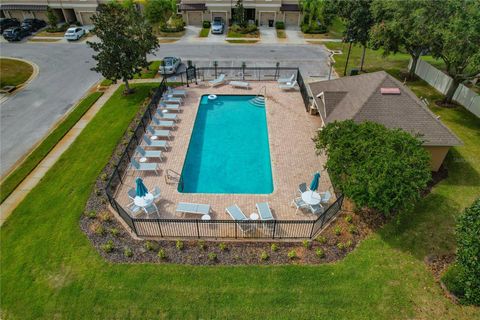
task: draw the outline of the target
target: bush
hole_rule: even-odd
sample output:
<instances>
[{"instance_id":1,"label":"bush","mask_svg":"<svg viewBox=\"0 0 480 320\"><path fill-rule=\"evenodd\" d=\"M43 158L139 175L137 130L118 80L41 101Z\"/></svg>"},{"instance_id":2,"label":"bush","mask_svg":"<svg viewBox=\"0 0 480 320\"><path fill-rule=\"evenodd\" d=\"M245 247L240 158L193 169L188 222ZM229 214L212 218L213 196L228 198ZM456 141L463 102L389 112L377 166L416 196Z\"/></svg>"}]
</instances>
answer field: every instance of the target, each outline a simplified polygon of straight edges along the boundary
<instances>
[{"instance_id":1,"label":"bush","mask_svg":"<svg viewBox=\"0 0 480 320\"><path fill-rule=\"evenodd\" d=\"M222 251L228 250L227 249L227 245L225 243L221 242L219 245L219 249Z\"/></svg>"},{"instance_id":2,"label":"bush","mask_svg":"<svg viewBox=\"0 0 480 320\"><path fill-rule=\"evenodd\" d=\"M281 30L285 29L285 23L282 21L276 21L275 26L276 29L280 29Z\"/></svg>"},{"instance_id":3,"label":"bush","mask_svg":"<svg viewBox=\"0 0 480 320\"><path fill-rule=\"evenodd\" d=\"M204 249L205 251L206 245L204 240L200 240L199 239L198 244L199 249L203 251Z\"/></svg>"},{"instance_id":4,"label":"bush","mask_svg":"<svg viewBox=\"0 0 480 320\"><path fill-rule=\"evenodd\" d=\"M345 222L349 223L353 223L352 222L353 219L351 215L348 215L344 218Z\"/></svg>"},{"instance_id":5,"label":"bush","mask_svg":"<svg viewBox=\"0 0 480 320\"><path fill-rule=\"evenodd\" d=\"M480 197L470 207L465 209L463 213L459 216L456 229L457 251L457 264L459 267L459 281L463 284L464 296L461 303L480 305L480 219Z\"/></svg>"},{"instance_id":6,"label":"bush","mask_svg":"<svg viewBox=\"0 0 480 320\"><path fill-rule=\"evenodd\" d=\"M315 240L319 242L321 244L325 244L327 241L326 237L324 236L320 236L315 239Z\"/></svg>"},{"instance_id":7,"label":"bush","mask_svg":"<svg viewBox=\"0 0 480 320\"><path fill-rule=\"evenodd\" d=\"M340 241L337 245L337 247L338 249L343 251L344 249L345 251L345 244L341 242Z\"/></svg>"},{"instance_id":8,"label":"bush","mask_svg":"<svg viewBox=\"0 0 480 320\"><path fill-rule=\"evenodd\" d=\"M176 243L176 248L181 251L182 249L183 251L184 245L184 244L181 240L177 240Z\"/></svg>"},{"instance_id":9,"label":"bush","mask_svg":"<svg viewBox=\"0 0 480 320\"><path fill-rule=\"evenodd\" d=\"M120 231L116 228L111 228L110 231L111 235L115 237L118 236L119 232Z\"/></svg>"},{"instance_id":10,"label":"bush","mask_svg":"<svg viewBox=\"0 0 480 320\"><path fill-rule=\"evenodd\" d=\"M334 228L334 232L336 236L340 236L341 235L341 231L342 231L340 227L338 226L337 226Z\"/></svg>"},{"instance_id":11,"label":"bush","mask_svg":"<svg viewBox=\"0 0 480 320\"><path fill-rule=\"evenodd\" d=\"M99 214L99 216L100 220L104 222L107 222L111 221L111 216L110 212L106 211L104 211Z\"/></svg>"},{"instance_id":12,"label":"bush","mask_svg":"<svg viewBox=\"0 0 480 320\"><path fill-rule=\"evenodd\" d=\"M267 252L265 251L263 251L260 256L260 259L263 261L265 261L269 259L269 256Z\"/></svg>"},{"instance_id":13,"label":"bush","mask_svg":"<svg viewBox=\"0 0 480 320\"><path fill-rule=\"evenodd\" d=\"M208 254L208 259L211 261L216 261L217 259L217 254L213 252L212 252Z\"/></svg>"},{"instance_id":14,"label":"bush","mask_svg":"<svg viewBox=\"0 0 480 320\"><path fill-rule=\"evenodd\" d=\"M448 268L448 269L444 274L441 279L442 281L450 292L460 299L464 297L465 293L464 286L461 280L463 272L458 264L454 264Z\"/></svg>"},{"instance_id":15,"label":"bush","mask_svg":"<svg viewBox=\"0 0 480 320\"><path fill-rule=\"evenodd\" d=\"M86 212L85 215L90 219L94 219L96 216L96 211L92 210L93 211Z\"/></svg>"},{"instance_id":16,"label":"bush","mask_svg":"<svg viewBox=\"0 0 480 320\"><path fill-rule=\"evenodd\" d=\"M352 225L350 225L348 229L348 231L350 234L354 234L358 233L358 230L356 226Z\"/></svg>"},{"instance_id":17,"label":"bush","mask_svg":"<svg viewBox=\"0 0 480 320\"><path fill-rule=\"evenodd\" d=\"M146 241L144 245L144 246L147 251L152 251L154 250L154 246L153 245L150 241Z\"/></svg>"},{"instance_id":18,"label":"bush","mask_svg":"<svg viewBox=\"0 0 480 320\"><path fill-rule=\"evenodd\" d=\"M126 247L124 249L124 256L127 257L131 257L133 256L133 252L130 248Z\"/></svg>"},{"instance_id":19,"label":"bush","mask_svg":"<svg viewBox=\"0 0 480 320\"><path fill-rule=\"evenodd\" d=\"M305 240L303 240L302 243L303 247L307 249L311 249L312 245L311 241Z\"/></svg>"},{"instance_id":20,"label":"bush","mask_svg":"<svg viewBox=\"0 0 480 320\"><path fill-rule=\"evenodd\" d=\"M207 28L207 29L211 27L211 22L206 20L204 22L203 20L202 26L203 28Z\"/></svg>"},{"instance_id":21,"label":"bush","mask_svg":"<svg viewBox=\"0 0 480 320\"><path fill-rule=\"evenodd\" d=\"M328 30L326 26L322 25L318 25L314 24L310 25L306 24L302 24L301 29L302 32L308 34L323 34L327 32Z\"/></svg>"},{"instance_id":22,"label":"bush","mask_svg":"<svg viewBox=\"0 0 480 320\"><path fill-rule=\"evenodd\" d=\"M272 252L276 252L278 249L279 248L277 244L273 243L271 246L271 250Z\"/></svg>"},{"instance_id":23,"label":"bush","mask_svg":"<svg viewBox=\"0 0 480 320\"><path fill-rule=\"evenodd\" d=\"M292 251L289 251L287 255L290 260L292 260L296 258L297 258L297 254L295 250L290 250Z\"/></svg>"},{"instance_id":24,"label":"bush","mask_svg":"<svg viewBox=\"0 0 480 320\"><path fill-rule=\"evenodd\" d=\"M165 260L167 257L166 253L164 249L160 249L158 252L157 256L162 260Z\"/></svg>"},{"instance_id":25,"label":"bush","mask_svg":"<svg viewBox=\"0 0 480 320\"><path fill-rule=\"evenodd\" d=\"M100 235L104 235L105 233L105 229L102 225L98 223L93 226L93 230L95 234Z\"/></svg>"},{"instance_id":26,"label":"bush","mask_svg":"<svg viewBox=\"0 0 480 320\"><path fill-rule=\"evenodd\" d=\"M325 256L324 250L320 248L317 248L316 251L316 256L320 258L324 258Z\"/></svg>"},{"instance_id":27,"label":"bush","mask_svg":"<svg viewBox=\"0 0 480 320\"><path fill-rule=\"evenodd\" d=\"M171 16L167 23L160 26L160 30L163 32L172 32L170 33L184 31L185 23L182 17L180 16Z\"/></svg>"},{"instance_id":28,"label":"bush","mask_svg":"<svg viewBox=\"0 0 480 320\"><path fill-rule=\"evenodd\" d=\"M113 241L112 240L108 240L106 243L101 246L101 248L104 252L109 253L113 251L114 247Z\"/></svg>"}]
</instances>

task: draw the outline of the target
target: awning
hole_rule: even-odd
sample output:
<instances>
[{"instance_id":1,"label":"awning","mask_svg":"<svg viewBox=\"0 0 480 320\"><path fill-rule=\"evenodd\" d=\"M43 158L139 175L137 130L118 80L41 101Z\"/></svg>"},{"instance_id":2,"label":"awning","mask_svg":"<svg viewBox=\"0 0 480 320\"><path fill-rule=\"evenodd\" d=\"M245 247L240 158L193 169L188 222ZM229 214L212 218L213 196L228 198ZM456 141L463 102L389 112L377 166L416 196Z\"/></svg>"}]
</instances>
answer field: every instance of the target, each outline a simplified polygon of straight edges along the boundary
<instances>
[{"instance_id":1,"label":"awning","mask_svg":"<svg viewBox=\"0 0 480 320\"><path fill-rule=\"evenodd\" d=\"M34 11L47 11L48 7L47 5L37 5L17 4L0 4L0 9L3 10L15 10Z\"/></svg>"},{"instance_id":2,"label":"awning","mask_svg":"<svg viewBox=\"0 0 480 320\"><path fill-rule=\"evenodd\" d=\"M295 12L299 12L300 10L299 5L297 4L282 4L280 8L280 11L284 12L286 11Z\"/></svg>"},{"instance_id":3,"label":"awning","mask_svg":"<svg viewBox=\"0 0 480 320\"><path fill-rule=\"evenodd\" d=\"M195 3L193 4L181 4L180 6L180 10L185 11L204 11L206 10L206 6L205 3Z\"/></svg>"}]
</instances>

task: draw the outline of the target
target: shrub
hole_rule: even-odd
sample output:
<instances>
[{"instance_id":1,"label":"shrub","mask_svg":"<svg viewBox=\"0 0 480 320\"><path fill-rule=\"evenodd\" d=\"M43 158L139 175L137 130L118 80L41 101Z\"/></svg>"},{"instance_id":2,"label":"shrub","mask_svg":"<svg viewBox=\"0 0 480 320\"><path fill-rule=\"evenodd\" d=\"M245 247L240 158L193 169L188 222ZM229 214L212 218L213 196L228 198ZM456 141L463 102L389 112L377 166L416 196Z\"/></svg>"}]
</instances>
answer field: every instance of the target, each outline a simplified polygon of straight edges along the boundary
<instances>
[{"instance_id":1,"label":"shrub","mask_svg":"<svg viewBox=\"0 0 480 320\"><path fill-rule=\"evenodd\" d=\"M98 235L104 235L105 233L105 228L100 224L98 223L93 226L93 232Z\"/></svg>"},{"instance_id":2,"label":"shrub","mask_svg":"<svg viewBox=\"0 0 480 320\"><path fill-rule=\"evenodd\" d=\"M320 248L317 248L316 251L316 256L320 258L324 258L325 256L324 250Z\"/></svg>"},{"instance_id":3,"label":"shrub","mask_svg":"<svg viewBox=\"0 0 480 320\"><path fill-rule=\"evenodd\" d=\"M119 232L120 231L116 228L111 228L110 231L111 235L115 237L118 236Z\"/></svg>"},{"instance_id":4,"label":"shrub","mask_svg":"<svg viewBox=\"0 0 480 320\"><path fill-rule=\"evenodd\" d=\"M350 225L348 229L348 232L351 234L356 234L358 231L357 227L353 225Z\"/></svg>"},{"instance_id":5,"label":"shrub","mask_svg":"<svg viewBox=\"0 0 480 320\"><path fill-rule=\"evenodd\" d=\"M107 79L103 79L100 84L100 86L104 86L105 87L109 86L114 82L111 80Z\"/></svg>"},{"instance_id":6,"label":"shrub","mask_svg":"<svg viewBox=\"0 0 480 320\"><path fill-rule=\"evenodd\" d=\"M154 246L150 241L146 241L144 245L145 249L148 251L152 251L154 250Z\"/></svg>"},{"instance_id":7,"label":"shrub","mask_svg":"<svg viewBox=\"0 0 480 320\"><path fill-rule=\"evenodd\" d=\"M285 29L285 23L282 21L276 21L275 26L276 29L280 29L281 30Z\"/></svg>"},{"instance_id":8,"label":"shrub","mask_svg":"<svg viewBox=\"0 0 480 320\"><path fill-rule=\"evenodd\" d=\"M353 241L349 240L345 243L345 248L350 248L352 246L352 242Z\"/></svg>"},{"instance_id":9,"label":"shrub","mask_svg":"<svg viewBox=\"0 0 480 320\"><path fill-rule=\"evenodd\" d=\"M111 221L111 216L110 212L106 211L104 211L99 214L99 216L100 220L104 222L107 222Z\"/></svg>"},{"instance_id":10,"label":"shrub","mask_svg":"<svg viewBox=\"0 0 480 320\"><path fill-rule=\"evenodd\" d=\"M444 274L441 279L449 291L457 297L461 299L464 297L465 293L464 286L461 280L463 271L459 265L455 264L450 266Z\"/></svg>"},{"instance_id":11,"label":"shrub","mask_svg":"<svg viewBox=\"0 0 480 320\"><path fill-rule=\"evenodd\" d=\"M228 250L227 249L227 245L225 243L221 242L219 245L219 249L222 251Z\"/></svg>"},{"instance_id":12,"label":"shrub","mask_svg":"<svg viewBox=\"0 0 480 320\"><path fill-rule=\"evenodd\" d=\"M302 32L308 34L323 34L327 32L328 30L326 26L322 25L318 25L314 24L310 25L306 24L302 24L301 29Z\"/></svg>"},{"instance_id":13,"label":"shrub","mask_svg":"<svg viewBox=\"0 0 480 320\"><path fill-rule=\"evenodd\" d=\"M213 252L212 252L208 254L208 259L211 261L216 261L217 259L217 254Z\"/></svg>"},{"instance_id":14,"label":"shrub","mask_svg":"<svg viewBox=\"0 0 480 320\"><path fill-rule=\"evenodd\" d=\"M130 248L126 247L124 249L124 256L127 257L131 257L133 256L133 252Z\"/></svg>"},{"instance_id":15,"label":"shrub","mask_svg":"<svg viewBox=\"0 0 480 320\"><path fill-rule=\"evenodd\" d=\"M48 7L46 17L47 15L48 25L52 28L57 28L58 20L59 22L58 16L57 16L52 8Z\"/></svg>"},{"instance_id":16,"label":"shrub","mask_svg":"<svg viewBox=\"0 0 480 320\"><path fill-rule=\"evenodd\" d=\"M96 211L92 210L93 211L90 211L84 214L88 217L88 218L93 219L95 218L97 214L96 215Z\"/></svg>"},{"instance_id":17,"label":"shrub","mask_svg":"<svg viewBox=\"0 0 480 320\"><path fill-rule=\"evenodd\" d=\"M345 244L341 242L340 241L337 245L337 247L338 249L343 251L344 249L345 251Z\"/></svg>"},{"instance_id":18,"label":"shrub","mask_svg":"<svg viewBox=\"0 0 480 320\"><path fill-rule=\"evenodd\" d=\"M260 259L263 261L265 261L269 259L269 256L267 252L265 251L263 251L260 256Z\"/></svg>"},{"instance_id":19,"label":"shrub","mask_svg":"<svg viewBox=\"0 0 480 320\"><path fill-rule=\"evenodd\" d=\"M344 218L345 222L349 223L353 223L352 222L353 219L351 215L348 215Z\"/></svg>"},{"instance_id":20,"label":"shrub","mask_svg":"<svg viewBox=\"0 0 480 320\"><path fill-rule=\"evenodd\" d=\"M276 252L278 249L279 248L277 244L273 243L271 246L271 250L272 252Z\"/></svg>"},{"instance_id":21,"label":"shrub","mask_svg":"<svg viewBox=\"0 0 480 320\"><path fill-rule=\"evenodd\" d=\"M165 260L167 257L165 250L161 248L158 252L157 256L162 260Z\"/></svg>"},{"instance_id":22,"label":"shrub","mask_svg":"<svg viewBox=\"0 0 480 320\"><path fill-rule=\"evenodd\" d=\"M176 248L181 251L182 249L183 251L184 245L184 244L181 240L177 240L176 243Z\"/></svg>"},{"instance_id":23,"label":"shrub","mask_svg":"<svg viewBox=\"0 0 480 320\"><path fill-rule=\"evenodd\" d=\"M104 252L109 253L113 251L114 247L113 241L112 240L108 240L106 243L101 246L101 248Z\"/></svg>"},{"instance_id":24,"label":"shrub","mask_svg":"<svg viewBox=\"0 0 480 320\"><path fill-rule=\"evenodd\" d=\"M325 244L327 241L326 237L324 236L320 236L315 239L315 240L319 242L321 244Z\"/></svg>"},{"instance_id":25,"label":"shrub","mask_svg":"<svg viewBox=\"0 0 480 320\"><path fill-rule=\"evenodd\" d=\"M252 33L257 31L258 29L257 25L253 24L248 24L246 28L245 29L245 33Z\"/></svg>"},{"instance_id":26,"label":"shrub","mask_svg":"<svg viewBox=\"0 0 480 320\"><path fill-rule=\"evenodd\" d=\"M303 240L302 243L303 247L307 249L311 249L312 245L311 241L305 240Z\"/></svg>"},{"instance_id":27,"label":"shrub","mask_svg":"<svg viewBox=\"0 0 480 320\"><path fill-rule=\"evenodd\" d=\"M205 250L206 247L205 242L204 240L199 240L198 242L198 246L200 250Z\"/></svg>"},{"instance_id":28,"label":"shrub","mask_svg":"<svg viewBox=\"0 0 480 320\"><path fill-rule=\"evenodd\" d=\"M459 275L459 282L463 284L464 297L461 301L468 304L480 305L480 219L480 197L470 207L465 209L463 213L459 216L456 229L457 251L457 264L460 268Z\"/></svg>"},{"instance_id":29,"label":"shrub","mask_svg":"<svg viewBox=\"0 0 480 320\"><path fill-rule=\"evenodd\" d=\"M335 235L339 236L341 235L341 231L342 231L340 226L336 226L334 229L334 231Z\"/></svg>"},{"instance_id":30,"label":"shrub","mask_svg":"<svg viewBox=\"0 0 480 320\"><path fill-rule=\"evenodd\" d=\"M202 24L203 28L210 28L211 26L211 22L207 20L204 20Z\"/></svg>"},{"instance_id":31,"label":"shrub","mask_svg":"<svg viewBox=\"0 0 480 320\"><path fill-rule=\"evenodd\" d=\"M292 251L289 251L287 255L290 260L292 260L296 258L297 258L297 254L295 250L290 250Z\"/></svg>"}]
</instances>

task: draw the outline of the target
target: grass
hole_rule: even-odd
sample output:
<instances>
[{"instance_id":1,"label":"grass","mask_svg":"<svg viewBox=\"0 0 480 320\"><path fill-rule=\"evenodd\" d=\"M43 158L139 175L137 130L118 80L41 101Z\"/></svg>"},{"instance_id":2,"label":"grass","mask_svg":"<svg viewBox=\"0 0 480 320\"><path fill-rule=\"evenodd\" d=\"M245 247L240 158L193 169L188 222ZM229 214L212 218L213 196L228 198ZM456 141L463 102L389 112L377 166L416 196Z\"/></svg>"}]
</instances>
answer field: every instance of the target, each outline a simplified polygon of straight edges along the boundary
<instances>
[{"instance_id":1,"label":"grass","mask_svg":"<svg viewBox=\"0 0 480 320\"><path fill-rule=\"evenodd\" d=\"M305 39L341 39L343 38L343 34L345 30L345 25L341 19L337 17L335 17L332 22L332 25L328 28L328 32L323 34L307 34L305 33L303 34Z\"/></svg>"},{"instance_id":2,"label":"grass","mask_svg":"<svg viewBox=\"0 0 480 320\"><path fill-rule=\"evenodd\" d=\"M260 36L260 34L258 30L254 32L250 33L242 33L229 30L227 34L227 38L259 38Z\"/></svg>"},{"instance_id":3,"label":"grass","mask_svg":"<svg viewBox=\"0 0 480 320\"><path fill-rule=\"evenodd\" d=\"M159 37L164 37L168 38L170 37L175 38L179 38L183 37L186 31L184 30L185 31L175 32L164 32L158 31L158 33L157 33Z\"/></svg>"},{"instance_id":4,"label":"grass","mask_svg":"<svg viewBox=\"0 0 480 320\"><path fill-rule=\"evenodd\" d=\"M199 37L204 38L202 37L207 37L209 36L210 28L202 28L199 33Z\"/></svg>"},{"instance_id":5,"label":"grass","mask_svg":"<svg viewBox=\"0 0 480 320\"><path fill-rule=\"evenodd\" d=\"M260 40L246 40L237 39L233 40L225 40L229 43L236 44L254 44L258 42Z\"/></svg>"},{"instance_id":6,"label":"grass","mask_svg":"<svg viewBox=\"0 0 480 320\"><path fill-rule=\"evenodd\" d=\"M283 39L287 38L285 30L280 29L276 29L277 38Z\"/></svg>"},{"instance_id":7,"label":"grass","mask_svg":"<svg viewBox=\"0 0 480 320\"><path fill-rule=\"evenodd\" d=\"M24 83L29 79L33 72L33 68L31 64L16 59L0 58L0 88L7 86L18 86Z\"/></svg>"},{"instance_id":8,"label":"grass","mask_svg":"<svg viewBox=\"0 0 480 320\"><path fill-rule=\"evenodd\" d=\"M98 92L94 92L83 99L51 133L36 147L14 171L3 180L0 186L0 203L4 201L36 166L41 162L44 158L64 136L78 121L100 97L104 93Z\"/></svg>"},{"instance_id":9,"label":"grass","mask_svg":"<svg viewBox=\"0 0 480 320\"><path fill-rule=\"evenodd\" d=\"M35 38L31 38L27 40L29 41L27 42L50 42L48 43L57 42L61 40L61 39L52 38L50 39L46 38L42 39Z\"/></svg>"},{"instance_id":10,"label":"grass","mask_svg":"<svg viewBox=\"0 0 480 320\"><path fill-rule=\"evenodd\" d=\"M64 32L52 32L42 31L40 32L35 34L35 36L42 37L61 37L63 38L65 34L65 30Z\"/></svg>"},{"instance_id":11,"label":"grass","mask_svg":"<svg viewBox=\"0 0 480 320\"><path fill-rule=\"evenodd\" d=\"M158 73L159 68L161 63L161 60L153 60L155 61L151 61L148 67L149 68L143 69L141 73L134 75L134 79L150 79L155 78ZM110 86L113 82L114 81L108 79L104 79L100 82L100 86L104 86L105 87Z\"/></svg>"},{"instance_id":12,"label":"grass","mask_svg":"<svg viewBox=\"0 0 480 320\"><path fill-rule=\"evenodd\" d=\"M448 126L464 141L465 145L454 149L448 159L449 177L433 189L432 193L422 200L411 214L400 217L401 224L393 222L363 241L356 250L339 263L314 266L203 266L140 264L112 264L103 260L93 248L78 226L78 222L97 176L105 165L141 103L153 85L136 85L136 93L125 98L119 89L88 125L74 143L13 213L0 230L1 268L0 278L2 286L0 303L4 319L113 319L171 319L223 318L250 319L305 319L309 318L350 319L479 319L478 309L454 305L445 297L424 264L423 259L426 254L453 250L453 218L479 194L480 150L479 142L480 121L463 109L434 109Z\"/></svg>"}]
</instances>

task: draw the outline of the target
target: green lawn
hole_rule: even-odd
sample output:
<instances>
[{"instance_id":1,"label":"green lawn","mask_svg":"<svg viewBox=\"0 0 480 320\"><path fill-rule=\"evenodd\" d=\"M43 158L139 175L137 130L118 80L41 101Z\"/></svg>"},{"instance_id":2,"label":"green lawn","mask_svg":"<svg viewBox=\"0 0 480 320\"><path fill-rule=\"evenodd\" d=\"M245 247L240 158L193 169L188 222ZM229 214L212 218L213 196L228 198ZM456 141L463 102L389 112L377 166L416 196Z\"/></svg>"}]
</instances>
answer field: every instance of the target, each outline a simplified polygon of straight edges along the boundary
<instances>
[{"instance_id":1,"label":"green lawn","mask_svg":"<svg viewBox=\"0 0 480 320\"><path fill-rule=\"evenodd\" d=\"M142 71L138 74L134 75L133 79L153 79L157 75L161 62L161 60L155 60L150 62L148 68ZM104 79L103 79L100 84L102 86L110 86L113 82L112 80Z\"/></svg>"},{"instance_id":2,"label":"green lawn","mask_svg":"<svg viewBox=\"0 0 480 320\"><path fill-rule=\"evenodd\" d=\"M94 182L135 114L137 107L147 95L153 85L136 85L137 91L132 96L124 97L119 89L40 183L20 205L1 229L1 284L0 301L3 319L231 319L480 319L478 309L456 306L446 299L423 263L423 254L452 249L450 239L453 228L453 217L480 192L477 184L480 168L478 138L480 122L465 111L451 109L437 110L446 124L452 128L465 142L464 146L456 148L448 160L451 175L419 204L413 214L402 218L402 229L394 222L365 240L344 260L334 264L314 266L215 266L211 267L176 265L138 264L112 264L104 261L93 248L79 227L79 219Z\"/></svg>"},{"instance_id":3,"label":"green lawn","mask_svg":"<svg viewBox=\"0 0 480 320\"><path fill-rule=\"evenodd\" d=\"M7 86L17 86L22 84L29 79L33 72L33 67L28 63L19 60L4 58L0 58L0 88Z\"/></svg>"},{"instance_id":4,"label":"green lawn","mask_svg":"<svg viewBox=\"0 0 480 320\"><path fill-rule=\"evenodd\" d=\"M4 201L23 180L44 158L53 148L90 108L98 99L103 93L101 92L94 92L89 95L80 102L73 110L32 152L23 162L20 166L15 169L0 185L0 203Z\"/></svg>"},{"instance_id":5,"label":"green lawn","mask_svg":"<svg viewBox=\"0 0 480 320\"><path fill-rule=\"evenodd\" d=\"M199 33L199 37L207 37L209 36L210 28L202 28Z\"/></svg>"},{"instance_id":6,"label":"green lawn","mask_svg":"<svg viewBox=\"0 0 480 320\"><path fill-rule=\"evenodd\" d=\"M323 34L303 34L305 39L342 39L344 35L343 34L345 30L345 25L341 19L342 18L336 17L335 17L332 22L331 26L328 28L328 32Z\"/></svg>"},{"instance_id":7,"label":"green lawn","mask_svg":"<svg viewBox=\"0 0 480 320\"><path fill-rule=\"evenodd\" d=\"M250 33L244 33L236 32L232 30L229 30L227 34L227 38L260 38L260 34L258 30L254 32Z\"/></svg>"}]
</instances>

